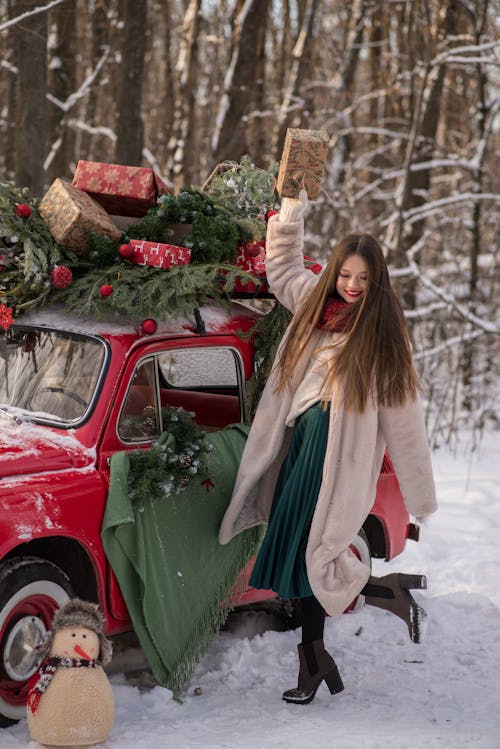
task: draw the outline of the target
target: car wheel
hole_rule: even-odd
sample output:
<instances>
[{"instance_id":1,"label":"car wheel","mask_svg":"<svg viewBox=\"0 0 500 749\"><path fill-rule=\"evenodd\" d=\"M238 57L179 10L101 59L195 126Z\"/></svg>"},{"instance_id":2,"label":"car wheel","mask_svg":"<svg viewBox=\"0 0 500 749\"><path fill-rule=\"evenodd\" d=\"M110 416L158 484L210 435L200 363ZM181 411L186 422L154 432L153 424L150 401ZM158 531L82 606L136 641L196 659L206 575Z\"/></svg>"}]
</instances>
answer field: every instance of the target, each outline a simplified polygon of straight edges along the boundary
<instances>
[{"instance_id":1,"label":"car wheel","mask_svg":"<svg viewBox=\"0 0 500 749\"><path fill-rule=\"evenodd\" d=\"M0 728L10 725L25 716L25 707L28 690L28 680L35 672L38 666L37 648L45 634L50 629L55 611L72 596L71 584L66 574L58 567L51 562L34 557L12 559L0 564Z\"/></svg>"},{"instance_id":2,"label":"car wheel","mask_svg":"<svg viewBox=\"0 0 500 749\"><path fill-rule=\"evenodd\" d=\"M371 573L372 563L371 550L367 535L363 529L361 529L349 547L357 557L365 564L369 567ZM358 609L364 605L364 597L358 595L347 608L344 613L348 613Z\"/></svg>"}]
</instances>

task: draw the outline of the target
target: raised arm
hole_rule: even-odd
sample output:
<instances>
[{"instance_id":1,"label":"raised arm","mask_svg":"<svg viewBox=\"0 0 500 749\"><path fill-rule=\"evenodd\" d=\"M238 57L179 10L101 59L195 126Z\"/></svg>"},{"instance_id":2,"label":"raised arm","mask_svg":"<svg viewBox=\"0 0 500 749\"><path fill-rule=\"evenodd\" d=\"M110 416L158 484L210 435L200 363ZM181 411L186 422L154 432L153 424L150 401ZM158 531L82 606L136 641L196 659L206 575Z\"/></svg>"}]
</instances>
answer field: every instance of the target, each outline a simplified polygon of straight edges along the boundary
<instances>
[{"instance_id":1,"label":"raised arm","mask_svg":"<svg viewBox=\"0 0 500 749\"><path fill-rule=\"evenodd\" d=\"M285 198L279 214L270 218L268 225L266 241L266 274L270 289L285 307L294 313L303 298L317 283L318 277L304 267L303 247L304 225L302 216L305 206L304 202Z\"/></svg>"}]
</instances>

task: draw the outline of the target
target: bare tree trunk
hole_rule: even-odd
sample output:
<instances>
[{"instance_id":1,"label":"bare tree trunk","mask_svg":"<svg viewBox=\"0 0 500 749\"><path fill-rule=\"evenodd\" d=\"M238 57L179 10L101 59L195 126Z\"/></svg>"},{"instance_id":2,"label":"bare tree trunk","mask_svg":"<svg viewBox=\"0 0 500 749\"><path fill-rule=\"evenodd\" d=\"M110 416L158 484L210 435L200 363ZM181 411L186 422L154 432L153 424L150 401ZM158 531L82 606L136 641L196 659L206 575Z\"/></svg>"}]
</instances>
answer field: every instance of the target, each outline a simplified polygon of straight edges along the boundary
<instances>
[{"instance_id":1,"label":"bare tree trunk","mask_svg":"<svg viewBox=\"0 0 500 749\"><path fill-rule=\"evenodd\" d=\"M215 163L228 159L239 160L247 148L247 136L244 115L250 111L255 100L253 94L258 65L258 57L259 29L268 12L268 0L245 0L235 19L233 28L231 57L226 75L212 143L212 155Z\"/></svg>"},{"instance_id":2,"label":"bare tree trunk","mask_svg":"<svg viewBox=\"0 0 500 749\"><path fill-rule=\"evenodd\" d=\"M170 148L173 131L174 121L172 114L175 104L173 64L172 60L175 53L171 46L176 39L172 31L173 25L171 17L172 0L150 0L148 15L148 26L150 30L146 60L148 74L145 76L147 86L143 93L143 109L146 113L145 123L145 141L157 161L160 173L166 176L167 163L171 167L168 148Z\"/></svg>"},{"instance_id":3,"label":"bare tree trunk","mask_svg":"<svg viewBox=\"0 0 500 749\"><path fill-rule=\"evenodd\" d=\"M257 36L255 40L255 60L256 66L253 93L253 113L247 118L247 152L257 166L264 168L269 166L270 131L270 121L264 113L266 97L266 45L267 17L265 17L257 30Z\"/></svg>"},{"instance_id":4,"label":"bare tree trunk","mask_svg":"<svg viewBox=\"0 0 500 749\"><path fill-rule=\"evenodd\" d=\"M14 26L16 63L18 69L16 170L15 175L16 182L22 186L28 186L34 195L42 195L45 185L45 178L43 164L45 149L46 119L47 13L41 13L25 19L22 25ZM16 15L20 14L33 8L32 0L16 0L12 7Z\"/></svg>"},{"instance_id":5,"label":"bare tree trunk","mask_svg":"<svg viewBox=\"0 0 500 749\"><path fill-rule=\"evenodd\" d=\"M193 180L197 160L196 155L197 148L194 141L197 130L196 96L198 84L198 33L201 10L201 0L190 0L186 10L183 27L181 33L182 38L176 68L178 79L178 87L175 102L173 134L170 144L173 156L174 189L180 190L184 184L190 185Z\"/></svg>"},{"instance_id":6,"label":"bare tree trunk","mask_svg":"<svg viewBox=\"0 0 500 749\"><path fill-rule=\"evenodd\" d=\"M68 97L76 88L76 67L75 63L76 41L75 37L76 21L74 4L63 4L55 7L49 17L51 43L49 51L48 71L48 90L58 101L65 102ZM75 131L67 126L65 113L53 103L48 106L47 139L49 150L46 164L47 178L50 183L55 177L70 176L70 165L72 160L75 140Z\"/></svg>"},{"instance_id":7,"label":"bare tree trunk","mask_svg":"<svg viewBox=\"0 0 500 749\"><path fill-rule=\"evenodd\" d=\"M476 169L474 175L473 191L480 195L483 189L484 165L488 134L487 122L488 116L488 107L486 90L487 82L484 66L477 63L476 70L477 92L477 112L476 116L478 141L479 145L476 161ZM478 267L478 261L481 250L482 205L480 200L476 200L473 204L471 222L471 235L469 281L469 301L473 313L477 301ZM471 393L476 361L474 340L465 342L462 363L462 377L464 388L463 406L471 411L475 406ZM475 9L477 15L474 19L475 29L475 44L480 45L485 28L489 2L484 0L481 7ZM494 112L489 124L493 128Z\"/></svg>"},{"instance_id":8,"label":"bare tree trunk","mask_svg":"<svg viewBox=\"0 0 500 749\"><path fill-rule=\"evenodd\" d=\"M121 50L121 72L117 103L117 115L115 157L117 163L128 165L139 165L142 160L143 138L142 107L142 97L144 62L146 46L147 20L147 0L121 0L121 19L125 25Z\"/></svg>"},{"instance_id":9,"label":"bare tree trunk","mask_svg":"<svg viewBox=\"0 0 500 749\"><path fill-rule=\"evenodd\" d=\"M347 103L351 94L361 50L366 16L366 0L354 0L345 36L344 51L344 63L335 82L335 97L338 104L336 116L338 120L338 128L346 132L338 134L333 150L334 155L330 171L330 190L335 193L339 193L342 189L346 174L346 166L349 162L353 146L353 137L349 130L352 126L352 115L345 112ZM337 227L338 210L333 206L329 211L328 219L330 226ZM328 227L324 226L322 231L328 231Z\"/></svg>"},{"instance_id":10,"label":"bare tree trunk","mask_svg":"<svg viewBox=\"0 0 500 749\"><path fill-rule=\"evenodd\" d=\"M427 199L432 169L411 170L411 165L430 161L434 155L436 134L439 122L446 67L446 63L441 63L435 71L430 68L430 60L433 49L428 48L426 55L428 61L419 96L413 107L413 122L405 157L404 174L397 202L397 217L388 243L393 252L393 261L396 266L403 267L407 262L407 251L417 243L421 237L424 229L424 223L419 221L413 222L406 230L403 216L404 212L423 204ZM434 29L434 45L439 37L453 35L456 27L457 0L448 0L443 26ZM415 305L415 279L410 279L399 288L405 307L412 310Z\"/></svg>"},{"instance_id":11,"label":"bare tree trunk","mask_svg":"<svg viewBox=\"0 0 500 749\"><path fill-rule=\"evenodd\" d=\"M18 71L16 67L15 38L14 32L7 36L7 42L4 54L4 64L2 72L3 82L2 92L3 96L3 100L7 103L5 115L5 122L2 153L2 171L8 179L14 179L16 159L16 139L17 121L16 121L18 81ZM12 18L15 13L12 7L12 2L8 2L6 10L6 18Z\"/></svg>"},{"instance_id":12,"label":"bare tree trunk","mask_svg":"<svg viewBox=\"0 0 500 749\"><path fill-rule=\"evenodd\" d=\"M102 2L96 2L92 15L88 20L90 41L90 52L86 61L88 71L94 69L102 55L107 44L110 25L106 10ZM105 153L110 151L109 144L101 150L99 140L89 132L77 130L77 158L92 160L99 160ZM81 116L85 124L91 128L102 123L98 122L99 113L99 101L103 94L100 86L95 86L89 93L82 108Z\"/></svg>"},{"instance_id":13,"label":"bare tree trunk","mask_svg":"<svg viewBox=\"0 0 500 749\"><path fill-rule=\"evenodd\" d=\"M319 0L305 0L301 15L299 30L292 53L292 58L290 62L285 88L278 116L278 128L277 141L278 151L281 152L287 129L293 121L297 107L301 108L298 103L300 88L305 78L314 38L314 26L316 14L319 6Z\"/></svg>"}]
</instances>

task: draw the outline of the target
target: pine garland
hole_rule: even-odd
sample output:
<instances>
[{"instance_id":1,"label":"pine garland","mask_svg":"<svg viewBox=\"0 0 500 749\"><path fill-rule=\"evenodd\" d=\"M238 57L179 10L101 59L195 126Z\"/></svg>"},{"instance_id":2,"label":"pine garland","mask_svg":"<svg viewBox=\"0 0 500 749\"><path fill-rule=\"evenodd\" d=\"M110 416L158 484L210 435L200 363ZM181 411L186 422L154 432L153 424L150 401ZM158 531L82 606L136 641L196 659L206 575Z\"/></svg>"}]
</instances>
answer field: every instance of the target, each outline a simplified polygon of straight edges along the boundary
<instances>
[{"instance_id":1,"label":"pine garland","mask_svg":"<svg viewBox=\"0 0 500 749\"><path fill-rule=\"evenodd\" d=\"M228 161L220 163L205 185L204 190L213 200L216 205L223 207L237 218L246 217L252 219L256 219L274 207L275 174L277 170L277 164L272 165L268 170L255 167L249 156L244 155L239 163Z\"/></svg>"},{"instance_id":2,"label":"pine garland","mask_svg":"<svg viewBox=\"0 0 500 749\"><path fill-rule=\"evenodd\" d=\"M49 279L50 273L54 266L63 262L75 262L77 258L67 253L55 243L46 225L40 217L36 209L38 201L31 199L27 188L19 188L5 181L0 181L0 302L12 307L14 315L31 307L40 306L47 301L51 291ZM16 214L16 208L19 204L27 208L27 216Z\"/></svg>"},{"instance_id":3,"label":"pine garland","mask_svg":"<svg viewBox=\"0 0 500 749\"><path fill-rule=\"evenodd\" d=\"M248 423L252 422L260 398L264 387L269 376L279 343L292 317L291 313L280 303L276 302L271 311L259 318L244 337L252 337L255 350L254 365L254 372L246 384L246 392Z\"/></svg>"},{"instance_id":4,"label":"pine garland","mask_svg":"<svg viewBox=\"0 0 500 749\"><path fill-rule=\"evenodd\" d=\"M126 238L146 239L150 241L175 244L175 233L171 225L179 224L191 229L182 239L182 245L191 249L191 263L232 262L236 257L238 244L251 238L251 235L241 229L233 216L226 210L216 206L209 196L195 190L184 190L178 195L166 195L160 197L158 206L151 209L142 220L127 227Z\"/></svg>"},{"instance_id":5,"label":"pine garland","mask_svg":"<svg viewBox=\"0 0 500 749\"><path fill-rule=\"evenodd\" d=\"M231 303L231 293L238 278L243 283L252 282L258 285L262 282L251 274L232 265L216 264L188 265L174 266L167 271L154 268L118 263L106 268L94 269L75 279L70 288L54 293L54 298L62 301L69 312L78 316L94 315L98 319L103 319L112 312L127 314L139 321L148 317L158 318L187 316L192 314L194 308L214 302L228 307ZM113 289L112 295L102 298L99 288L105 284L111 285Z\"/></svg>"},{"instance_id":6,"label":"pine garland","mask_svg":"<svg viewBox=\"0 0 500 749\"><path fill-rule=\"evenodd\" d=\"M205 441L207 434L199 429L193 419L194 414L180 407L164 407L162 411L163 431L174 438L173 443L160 440L148 450L135 450L129 454L132 480L130 494L132 500L142 500L146 497L163 498L182 492L195 476L201 476L208 485L212 484L206 463L213 446Z\"/></svg>"}]
</instances>

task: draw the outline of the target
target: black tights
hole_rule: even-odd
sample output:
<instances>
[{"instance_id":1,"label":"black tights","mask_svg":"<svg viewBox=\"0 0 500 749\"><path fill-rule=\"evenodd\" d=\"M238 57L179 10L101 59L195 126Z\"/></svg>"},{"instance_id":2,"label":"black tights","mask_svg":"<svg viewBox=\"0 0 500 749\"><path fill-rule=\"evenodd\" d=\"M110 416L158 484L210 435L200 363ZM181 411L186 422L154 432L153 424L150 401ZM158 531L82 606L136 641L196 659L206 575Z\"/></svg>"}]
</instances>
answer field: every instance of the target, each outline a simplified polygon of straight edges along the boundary
<instances>
[{"instance_id":1,"label":"black tights","mask_svg":"<svg viewBox=\"0 0 500 749\"><path fill-rule=\"evenodd\" d=\"M301 599L302 622L302 644L309 643L314 641L323 639L325 615L325 611L317 599L313 596L309 596Z\"/></svg>"},{"instance_id":2,"label":"black tights","mask_svg":"<svg viewBox=\"0 0 500 749\"><path fill-rule=\"evenodd\" d=\"M302 623L302 643L307 643L323 639L325 615L325 611L317 599L313 596L309 596L301 599ZM373 583L369 581L360 592L361 595L389 599L394 597L394 593L390 588ZM370 578L371 581L376 578Z\"/></svg>"}]
</instances>

